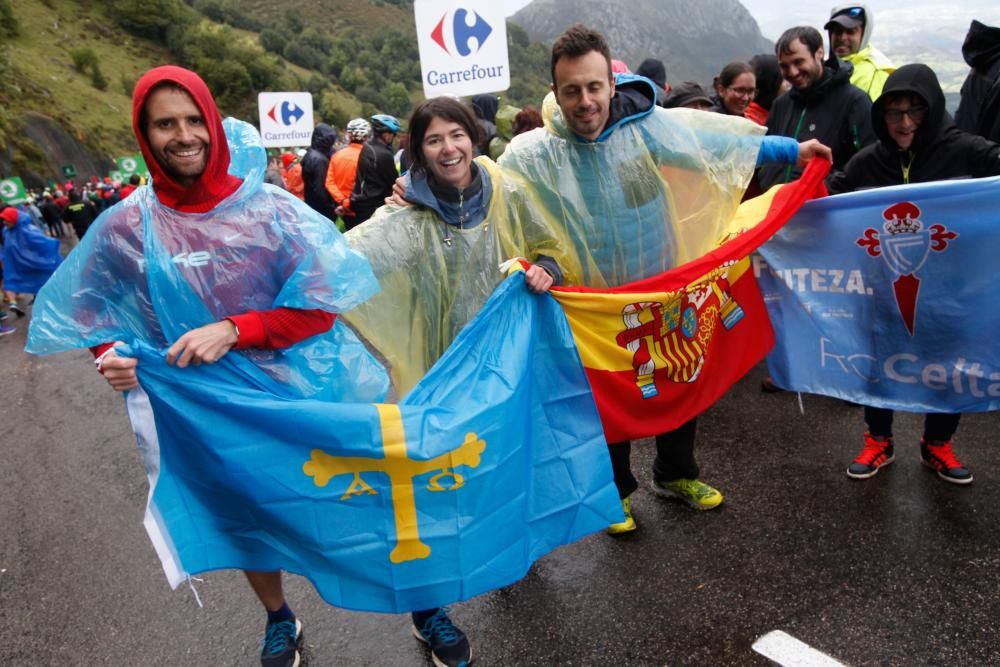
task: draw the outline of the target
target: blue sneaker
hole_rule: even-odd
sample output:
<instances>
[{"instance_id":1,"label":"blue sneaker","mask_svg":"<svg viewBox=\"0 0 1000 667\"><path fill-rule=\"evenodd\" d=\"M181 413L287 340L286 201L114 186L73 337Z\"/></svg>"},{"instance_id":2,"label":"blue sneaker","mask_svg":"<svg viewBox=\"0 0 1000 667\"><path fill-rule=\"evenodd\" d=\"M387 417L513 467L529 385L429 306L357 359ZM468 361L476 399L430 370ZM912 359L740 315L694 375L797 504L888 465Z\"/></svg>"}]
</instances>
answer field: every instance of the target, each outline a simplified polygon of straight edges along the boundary
<instances>
[{"instance_id":1,"label":"blue sneaker","mask_svg":"<svg viewBox=\"0 0 1000 667\"><path fill-rule=\"evenodd\" d=\"M412 614L414 636L429 646L433 663L438 667L467 667L472 661L470 644L462 631L454 625L448 616L445 607L423 612L416 612Z\"/></svg>"},{"instance_id":2,"label":"blue sneaker","mask_svg":"<svg viewBox=\"0 0 1000 667\"><path fill-rule=\"evenodd\" d=\"M3 325L0 325L0 336L5 336L13 333L17 330L15 327Z\"/></svg>"},{"instance_id":3,"label":"blue sneaker","mask_svg":"<svg viewBox=\"0 0 1000 667\"><path fill-rule=\"evenodd\" d=\"M298 619L294 618L283 621L267 624L261 656L261 667L298 667L301 659L299 648L302 624Z\"/></svg>"}]
</instances>

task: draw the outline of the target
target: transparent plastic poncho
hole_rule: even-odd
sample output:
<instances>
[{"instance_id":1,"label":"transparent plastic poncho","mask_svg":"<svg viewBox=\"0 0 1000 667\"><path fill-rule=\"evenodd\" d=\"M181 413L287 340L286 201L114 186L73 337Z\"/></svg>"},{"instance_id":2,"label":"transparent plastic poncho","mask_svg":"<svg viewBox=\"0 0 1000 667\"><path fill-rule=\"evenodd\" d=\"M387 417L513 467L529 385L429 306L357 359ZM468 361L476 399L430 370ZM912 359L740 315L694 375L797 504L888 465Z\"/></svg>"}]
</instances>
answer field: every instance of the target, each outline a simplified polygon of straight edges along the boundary
<instances>
[{"instance_id":1,"label":"transparent plastic poncho","mask_svg":"<svg viewBox=\"0 0 1000 667\"><path fill-rule=\"evenodd\" d=\"M615 287L660 273L699 257L717 246L736 210L753 173L765 129L744 119L695 110L654 108L648 113L620 123L596 143L581 140L568 129L552 93L543 102L544 127L515 137L498 162L503 172L520 175L530 188L524 194L529 207L542 211L562 225L584 272L579 283L591 287Z\"/></svg>"},{"instance_id":2,"label":"transparent plastic poncho","mask_svg":"<svg viewBox=\"0 0 1000 667\"><path fill-rule=\"evenodd\" d=\"M346 236L352 247L367 257L380 282L382 292L344 316L387 359L396 389L402 396L427 372L461 330L478 312L505 275L498 266L509 258L521 257L531 260L541 253L557 260L567 280L576 281L583 274L564 229L525 200L526 186L516 177L507 177L488 159L480 156L475 162L486 171L492 185L492 195L484 222L467 230L447 225L435 211L416 206L406 208L382 207L369 221L351 230Z\"/></svg>"},{"instance_id":3,"label":"transparent plastic poncho","mask_svg":"<svg viewBox=\"0 0 1000 667\"><path fill-rule=\"evenodd\" d=\"M377 282L365 258L350 248L331 222L279 187L262 184L267 156L255 127L231 118L223 121L231 156L229 173L244 180L239 189L207 213L183 213L162 205L150 187L139 187L131 196L102 214L38 294L26 348L31 353L45 354L115 341L140 341L162 350L189 330L241 313L285 307L340 312L357 305L378 291ZM389 382L384 369L339 319L331 330L282 350L247 349L228 353L261 369L292 395L343 401L374 401L384 396Z\"/></svg>"}]
</instances>

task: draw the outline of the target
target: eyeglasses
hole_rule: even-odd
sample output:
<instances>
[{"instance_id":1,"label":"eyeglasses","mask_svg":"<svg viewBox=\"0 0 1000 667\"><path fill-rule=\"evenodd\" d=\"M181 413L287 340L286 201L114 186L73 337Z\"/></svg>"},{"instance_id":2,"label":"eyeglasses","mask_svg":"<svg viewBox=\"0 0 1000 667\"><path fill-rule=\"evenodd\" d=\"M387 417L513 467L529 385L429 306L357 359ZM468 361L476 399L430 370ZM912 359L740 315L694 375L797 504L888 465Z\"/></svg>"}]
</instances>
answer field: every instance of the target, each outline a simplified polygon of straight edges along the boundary
<instances>
[{"instance_id":1,"label":"eyeglasses","mask_svg":"<svg viewBox=\"0 0 1000 667\"><path fill-rule=\"evenodd\" d=\"M891 109L885 111L884 116L887 123L898 123L902 121L904 115L908 115L914 123L921 123L925 117L928 111L928 107L923 105L917 105L904 109Z\"/></svg>"},{"instance_id":2,"label":"eyeglasses","mask_svg":"<svg viewBox=\"0 0 1000 667\"><path fill-rule=\"evenodd\" d=\"M758 91L754 88L736 87L727 87L727 91L728 90L740 96L747 97L753 99L756 95Z\"/></svg>"},{"instance_id":3,"label":"eyeglasses","mask_svg":"<svg viewBox=\"0 0 1000 667\"><path fill-rule=\"evenodd\" d=\"M852 18L858 19L864 16L864 7L852 7L838 13L837 15L846 15Z\"/></svg>"}]
</instances>

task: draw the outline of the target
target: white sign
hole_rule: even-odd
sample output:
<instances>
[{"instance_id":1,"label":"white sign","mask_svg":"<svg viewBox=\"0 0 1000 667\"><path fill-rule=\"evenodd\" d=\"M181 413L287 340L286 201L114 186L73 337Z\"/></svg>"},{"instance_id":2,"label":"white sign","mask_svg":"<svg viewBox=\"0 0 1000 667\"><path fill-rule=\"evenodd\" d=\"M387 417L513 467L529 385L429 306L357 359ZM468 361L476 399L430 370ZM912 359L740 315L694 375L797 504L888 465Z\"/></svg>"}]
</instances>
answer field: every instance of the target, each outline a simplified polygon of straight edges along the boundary
<instances>
[{"instance_id":1,"label":"white sign","mask_svg":"<svg viewBox=\"0 0 1000 667\"><path fill-rule=\"evenodd\" d=\"M310 146L314 123L312 94L308 92L265 92L258 95L260 129L264 144L265 148L278 147Z\"/></svg>"},{"instance_id":2,"label":"white sign","mask_svg":"<svg viewBox=\"0 0 1000 667\"><path fill-rule=\"evenodd\" d=\"M510 78L504 3L496 0L415 0L414 10L422 72L424 95L429 98L443 95L464 96L506 90L510 85Z\"/></svg>"}]
</instances>

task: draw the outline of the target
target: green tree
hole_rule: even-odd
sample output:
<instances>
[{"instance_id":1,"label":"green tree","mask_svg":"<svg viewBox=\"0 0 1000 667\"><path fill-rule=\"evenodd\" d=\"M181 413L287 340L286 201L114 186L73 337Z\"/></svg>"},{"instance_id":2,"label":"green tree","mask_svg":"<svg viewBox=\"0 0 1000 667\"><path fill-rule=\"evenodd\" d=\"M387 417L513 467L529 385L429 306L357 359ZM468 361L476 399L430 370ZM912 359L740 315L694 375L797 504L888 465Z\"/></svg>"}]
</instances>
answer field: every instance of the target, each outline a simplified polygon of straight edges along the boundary
<instances>
[{"instance_id":1,"label":"green tree","mask_svg":"<svg viewBox=\"0 0 1000 667\"><path fill-rule=\"evenodd\" d=\"M90 71L92 85L99 90L103 91L107 89L108 82L97 63L94 63Z\"/></svg>"},{"instance_id":2,"label":"green tree","mask_svg":"<svg viewBox=\"0 0 1000 667\"><path fill-rule=\"evenodd\" d=\"M17 37L20 33L20 26L9 0L0 0L0 36L9 37Z\"/></svg>"},{"instance_id":3,"label":"green tree","mask_svg":"<svg viewBox=\"0 0 1000 667\"><path fill-rule=\"evenodd\" d=\"M212 92L219 107L225 114L244 117L251 116L256 105L254 90L250 75L242 63L231 60L217 60L203 57L194 63L194 68L204 80L208 87Z\"/></svg>"},{"instance_id":4,"label":"green tree","mask_svg":"<svg viewBox=\"0 0 1000 667\"><path fill-rule=\"evenodd\" d=\"M290 36L281 30L276 28L266 28L259 33L259 39L262 46L265 50L278 54L282 53L286 44L290 41Z\"/></svg>"},{"instance_id":5,"label":"green tree","mask_svg":"<svg viewBox=\"0 0 1000 667\"><path fill-rule=\"evenodd\" d=\"M196 15L191 9L178 0L111 0L111 9L110 13L125 30L136 36L157 40L165 40L170 29L193 23Z\"/></svg>"},{"instance_id":6,"label":"green tree","mask_svg":"<svg viewBox=\"0 0 1000 667\"><path fill-rule=\"evenodd\" d=\"M292 35L298 35L303 31L304 25L297 11L291 7L285 10L282 18L284 25Z\"/></svg>"},{"instance_id":7,"label":"green tree","mask_svg":"<svg viewBox=\"0 0 1000 667\"><path fill-rule=\"evenodd\" d=\"M393 82L388 84L383 91L382 97L384 110L388 113L398 117L402 117L408 114L411 106L411 102L409 94L405 86L401 83L397 82Z\"/></svg>"},{"instance_id":8,"label":"green tree","mask_svg":"<svg viewBox=\"0 0 1000 667\"><path fill-rule=\"evenodd\" d=\"M84 48L72 49L70 53L74 68L78 73L85 73L97 65L98 59L96 54L91 48L83 47Z\"/></svg>"}]
</instances>

